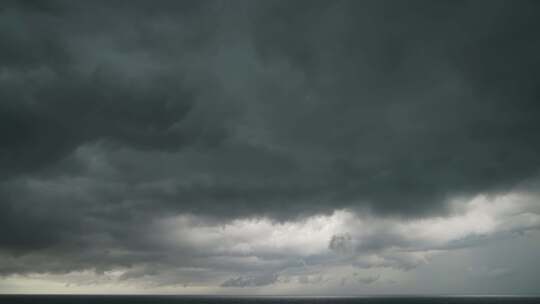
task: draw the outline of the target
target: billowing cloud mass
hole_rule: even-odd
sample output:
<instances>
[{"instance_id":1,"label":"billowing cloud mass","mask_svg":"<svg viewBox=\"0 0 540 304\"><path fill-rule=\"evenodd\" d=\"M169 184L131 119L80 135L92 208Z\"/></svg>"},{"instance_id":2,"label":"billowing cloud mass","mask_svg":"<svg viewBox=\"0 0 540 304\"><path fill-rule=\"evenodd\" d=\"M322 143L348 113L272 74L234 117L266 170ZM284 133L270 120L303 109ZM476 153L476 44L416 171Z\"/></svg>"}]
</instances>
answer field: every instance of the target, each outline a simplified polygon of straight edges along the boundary
<instances>
[{"instance_id":1,"label":"billowing cloud mass","mask_svg":"<svg viewBox=\"0 0 540 304\"><path fill-rule=\"evenodd\" d=\"M438 2L428 1L269 1L46 1L8 1L0 4L0 292L137 292L329 294L356 293L524 293L537 292L535 268L540 224L540 83L540 4L533 1ZM435 280L443 272L457 279Z\"/></svg>"}]
</instances>

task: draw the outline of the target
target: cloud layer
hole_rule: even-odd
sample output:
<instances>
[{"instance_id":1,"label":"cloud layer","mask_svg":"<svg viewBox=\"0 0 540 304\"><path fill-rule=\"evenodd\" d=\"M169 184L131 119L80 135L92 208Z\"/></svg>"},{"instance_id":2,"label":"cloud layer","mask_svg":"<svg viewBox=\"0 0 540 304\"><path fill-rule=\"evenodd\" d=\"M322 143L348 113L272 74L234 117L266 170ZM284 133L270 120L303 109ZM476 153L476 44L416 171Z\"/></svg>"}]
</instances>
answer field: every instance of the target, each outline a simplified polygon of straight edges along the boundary
<instances>
[{"instance_id":1,"label":"cloud layer","mask_svg":"<svg viewBox=\"0 0 540 304\"><path fill-rule=\"evenodd\" d=\"M329 282L376 284L386 280L380 273L352 274L344 280L339 267L414 269L436 252L456 250L528 233L538 228L538 175L540 167L540 108L538 104L540 6L534 2L495 2L301 1L161 1L155 6L143 1L74 3L67 1L9 1L0 5L0 275L56 275L90 271L120 281L143 281L148 284L253 287L294 282L305 285ZM508 273L512 271L486 269L483 273Z\"/></svg>"}]
</instances>

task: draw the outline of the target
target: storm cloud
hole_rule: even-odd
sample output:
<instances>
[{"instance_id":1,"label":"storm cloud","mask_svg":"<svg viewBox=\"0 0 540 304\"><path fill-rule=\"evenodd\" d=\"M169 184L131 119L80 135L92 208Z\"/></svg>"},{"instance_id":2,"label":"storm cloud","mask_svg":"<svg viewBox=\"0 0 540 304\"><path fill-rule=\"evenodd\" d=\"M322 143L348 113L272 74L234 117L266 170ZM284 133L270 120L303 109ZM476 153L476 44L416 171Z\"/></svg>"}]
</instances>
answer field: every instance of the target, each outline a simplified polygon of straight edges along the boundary
<instances>
[{"instance_id":1,"label":"storm cloud","mask_svg":"<svg viewBox=\"0 0 540 304\"><path fill-rule=\"evenodd\" d=\"M524 235L539 228L538 186L540 163L540 38L540 5L534 1L478 1L160 1L76 2L64 1L6 1L0 7L0 275L64 275L91 270L100 276L122 281L145 280L156 286L197 284L227 287L257 287L275 284L332 281L333 274L323 274L319 267L352 265L357 269L390 268L407 272L425 263L434 252L451 251ZM343 280L372 286L386 282L379 272L351 275ZM484 274L514 272L506 271L483 269Z\"/></svg>"}]
</instances>

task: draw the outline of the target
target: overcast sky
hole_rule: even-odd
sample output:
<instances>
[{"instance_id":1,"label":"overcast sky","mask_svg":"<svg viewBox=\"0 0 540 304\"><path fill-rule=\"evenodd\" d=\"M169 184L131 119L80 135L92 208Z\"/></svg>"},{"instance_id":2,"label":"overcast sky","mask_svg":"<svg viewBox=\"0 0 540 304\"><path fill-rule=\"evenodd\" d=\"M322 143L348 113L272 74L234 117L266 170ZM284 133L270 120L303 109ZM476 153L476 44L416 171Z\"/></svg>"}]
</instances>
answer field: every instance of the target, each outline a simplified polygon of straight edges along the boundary
<instances>
[{"instance_id":1,"label":"overcast sky","mask_svg":"<svg viewBox=\"0 0 540 304\"><path fill-rule=\"evenodd\" d=\"M528 294L540 292L540 5L538 1L53 1L3 1L0 5L0 293L130 293L351 295L356 294Z\"/></svg>"}]
</instances>

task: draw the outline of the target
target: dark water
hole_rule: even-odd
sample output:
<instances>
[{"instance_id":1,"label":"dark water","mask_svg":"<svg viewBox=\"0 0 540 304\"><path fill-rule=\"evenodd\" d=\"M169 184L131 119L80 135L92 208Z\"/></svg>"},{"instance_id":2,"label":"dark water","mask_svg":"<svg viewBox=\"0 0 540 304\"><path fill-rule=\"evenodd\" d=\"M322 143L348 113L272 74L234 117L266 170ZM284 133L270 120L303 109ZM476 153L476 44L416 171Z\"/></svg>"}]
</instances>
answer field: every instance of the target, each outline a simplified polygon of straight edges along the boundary
<instances>
[{"instance_id":1,"label":"dark water","mask_svg":"<svg viewBox=\"0 0 540 304\"><path fill-rule=\"evenodd\" d=\"M249 304L253 303L260 304L327 304L333 303L341 304L454 304L540 304L540 297L423 297L361 297L357 298L321 297L295 297L291 298L281 297L204 297L178 296L114 296L48 295L0 295L0 303L4 303L23 304L27 303L50 304L56 303L61 304L73 303L76 304L141 304L145 303L152 304L172 304L176 303L181 304L231 304L235 303L244 304Z\"/></svg>"}]
</instances>

